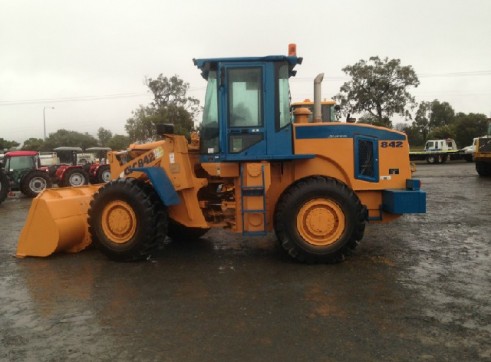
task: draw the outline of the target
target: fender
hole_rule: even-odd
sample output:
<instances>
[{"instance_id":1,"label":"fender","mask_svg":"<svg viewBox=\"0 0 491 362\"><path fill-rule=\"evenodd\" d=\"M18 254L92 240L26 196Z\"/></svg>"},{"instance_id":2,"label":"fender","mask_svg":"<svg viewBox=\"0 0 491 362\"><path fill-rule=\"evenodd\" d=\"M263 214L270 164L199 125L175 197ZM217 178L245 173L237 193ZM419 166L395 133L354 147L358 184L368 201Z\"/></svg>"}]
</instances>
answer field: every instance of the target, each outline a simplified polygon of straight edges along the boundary
<instances>
[{"instance_id":1,"label":"fender","mask_svg":"<svg viewBox=\"0 0 491 362\"><path fill-rule=\"evenodd\" d=\"M130 168L129 171L131 172L135 171L145 173L150 180L153 186L160 198L163 203L167 206L176 205L180 203L180 199L173 186L172 183L166 173L162 168L158 167L142 167L140 168Z\"/></svg>"}]
</instances>

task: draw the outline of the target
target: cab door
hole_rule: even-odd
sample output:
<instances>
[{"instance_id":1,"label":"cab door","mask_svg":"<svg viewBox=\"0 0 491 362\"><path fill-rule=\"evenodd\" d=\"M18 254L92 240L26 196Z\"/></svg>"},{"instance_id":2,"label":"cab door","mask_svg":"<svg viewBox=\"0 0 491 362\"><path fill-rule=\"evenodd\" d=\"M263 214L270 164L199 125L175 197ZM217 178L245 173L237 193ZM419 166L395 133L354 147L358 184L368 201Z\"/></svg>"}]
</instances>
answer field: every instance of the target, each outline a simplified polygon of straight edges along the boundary
<instances>
[{"instance_id":1,"label":"cab door","mask_svg":"<svg viewBox=\"0 0 491 362\"><path fill-rule=\"evenodd\" d=\"M258 159L266 155L265 121L264 112L265 96L267 93L265 88L264 73L265 73L264 64L258 63L251 63L243 64L231 63L229 64L224 64L221 70L222 82L223 87L221 94L222 100L221 104L222 106L221 112L224 116L222 120L226 136L224 141L225 145L226 158L239 160L244 159Z\"/></svg>"}]
</instances>

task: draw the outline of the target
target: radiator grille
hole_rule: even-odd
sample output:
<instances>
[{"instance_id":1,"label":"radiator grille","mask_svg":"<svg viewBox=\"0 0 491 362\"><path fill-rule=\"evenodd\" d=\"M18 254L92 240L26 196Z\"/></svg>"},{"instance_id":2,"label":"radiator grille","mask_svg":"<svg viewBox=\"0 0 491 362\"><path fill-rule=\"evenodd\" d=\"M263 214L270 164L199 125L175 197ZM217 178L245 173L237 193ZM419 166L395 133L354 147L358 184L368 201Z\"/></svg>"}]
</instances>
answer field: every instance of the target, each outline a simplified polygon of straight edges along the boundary
<instances>
[{"instance_id":1,"label":"radiator grille","mask_svg":"<svg viewBox=\"0 0 491 362\"><path fill-rule=\"evenodd\" d=\"M480 138L479 141L479 147L478 152L491 152L491 138Z\"/></svg>"}]
</instances>

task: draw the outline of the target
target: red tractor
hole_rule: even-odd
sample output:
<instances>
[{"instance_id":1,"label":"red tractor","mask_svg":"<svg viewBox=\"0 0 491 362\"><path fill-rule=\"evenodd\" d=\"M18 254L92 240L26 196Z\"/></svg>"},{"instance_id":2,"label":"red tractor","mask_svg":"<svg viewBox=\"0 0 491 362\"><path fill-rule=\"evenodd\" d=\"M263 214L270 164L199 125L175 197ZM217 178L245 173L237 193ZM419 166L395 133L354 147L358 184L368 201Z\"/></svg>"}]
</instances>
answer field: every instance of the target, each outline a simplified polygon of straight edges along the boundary
<instances>
[{"instance_id":1,"label":"red tractor","mask_svg":"<svg viewBox=\"0 0 491 362\"><path fill-rule=\"evenodd\" d=\"M82 148L78 147L59 147L54 149L57 153L60 159L60 163L61 164L49 167L49 173L54 183L58 184L59 187L74 187L87 185L89 181L89 176L87 172L84 168L84 166L92 161L90 159L91 155L81 157L82 153Z\"/></svg>"},{"instance_id":2,"label":"red tractor","mask_svg":"<svg viewBox=\"0 0 491 362\"><path fill-rule=\"evenodd\" d=\"M111 151L111 148L105 147L93 147L85 149L85 151L95 155L95 162L93 162L84 166L85 170L87 171L89 176L89 180L91 184L108 183L111 179L111 174L109 165L107 162L107 152Z\"/></svg>"}]
</instances>

